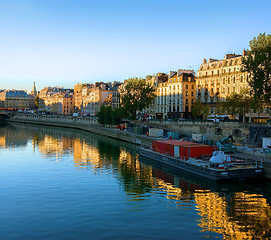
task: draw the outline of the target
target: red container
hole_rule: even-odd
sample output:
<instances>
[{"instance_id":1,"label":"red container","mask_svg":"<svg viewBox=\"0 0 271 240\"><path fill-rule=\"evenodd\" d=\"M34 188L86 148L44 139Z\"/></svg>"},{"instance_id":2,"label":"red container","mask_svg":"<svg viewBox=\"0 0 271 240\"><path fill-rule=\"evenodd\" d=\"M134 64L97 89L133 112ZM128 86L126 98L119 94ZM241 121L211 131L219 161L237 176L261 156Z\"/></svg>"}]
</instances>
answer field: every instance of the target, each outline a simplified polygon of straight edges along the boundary
<instances>
[{"instance_id":1,"label":"red container","mask_svg":"<svg viewBox=\"0 0 271 240\"><path fill-rule=\"evenodd\" d=\"M152 150L155 151L156 151L156 141L152 141Z\"/></svg>"},{"instance_id":2,"label":"red container","mask_svg":"<svg viewBox=\"0 0 271 240\"><path fill-rule=\"evenodd\" d=\"M201 156L207 155L211 155L213 152L212 146L205 145L201 145L200 144L196 145L184 146L183 153L184 158L190 158L188 157L199 158Z\"/></svg>"},{"instance_id":3,"label":"red container","mask_svg":"<svg viewBox=\"0 0 271 240\"><path fill-rule=\"evenodd\" d=\"M200 144L191 142L175 140L176 139L171 139L169 140L162 140L154 141L152 142L152 146L154 151L172 156L174 156L174 146L178 146L179 148L179 154L180 158L189 159L187 158L191 157L197 158L204 155L210 155L212 154L214 150L213 146L205 145Z\"/></svg>"}]
</instances>

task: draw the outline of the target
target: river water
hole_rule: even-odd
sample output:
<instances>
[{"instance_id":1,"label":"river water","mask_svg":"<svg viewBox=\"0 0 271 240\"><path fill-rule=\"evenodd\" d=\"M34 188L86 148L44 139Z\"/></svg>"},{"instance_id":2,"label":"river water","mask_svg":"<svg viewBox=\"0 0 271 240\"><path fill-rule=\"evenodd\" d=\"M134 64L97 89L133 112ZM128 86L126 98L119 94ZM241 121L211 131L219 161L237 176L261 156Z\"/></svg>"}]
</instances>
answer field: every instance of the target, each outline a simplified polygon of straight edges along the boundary
<instances>
[{"instance_id":1,"label":"river water","mask_svg":"<svg viewBox=\"0 0 271 240\"><path fill-rule=\"evenodd\" d=\"M146 239L267 239L271 236L271 211L270 207L271 193L271 183L267 181L258 183L226 184L221 185L194 177L154 163L148 160L138 158L136 146L119 141L77 130L39 126L35 125L11 124L0 126L0 236L2 240L15 239Z\"/></svg>"}]
</instances>

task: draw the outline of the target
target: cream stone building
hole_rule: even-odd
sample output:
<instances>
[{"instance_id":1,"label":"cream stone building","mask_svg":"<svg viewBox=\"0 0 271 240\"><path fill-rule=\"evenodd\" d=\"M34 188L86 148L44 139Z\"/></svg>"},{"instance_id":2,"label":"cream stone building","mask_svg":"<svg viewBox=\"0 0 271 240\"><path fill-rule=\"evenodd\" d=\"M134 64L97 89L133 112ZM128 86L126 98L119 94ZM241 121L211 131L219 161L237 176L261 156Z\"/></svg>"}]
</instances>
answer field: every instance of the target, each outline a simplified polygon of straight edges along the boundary
<instances>
[{"instance_id":1,"label":"cream stone building","mask_svg":"<svg viewBox=\"0 0 271 240\"><path fill-rule=\"evenodd\" d=\"M156 73L158 74L150 75L145 77L146 82L152 86L153 86L157 91L158 83L164 82L168 80L168 75L164 73ZM157 99L155 99L151 105L148 108L144 109L144 115L150 117L151 119L162 118L160 113L159 115L158 112Z\"/></svg>"},{"instance_id":2,"label":"cream stone building","mask_svg":"<svg viewBox=\"0 0 271 240\"><path fill-rule=\"evenodd\" d=\"M156 118L165 119L165 118L172 119L186 118L190 117L191 113L191 109L195 101L196 89L196 84L193 70L186 70L180 69L177 71L170 71L167 79L162 80L157 82L156 93L157 96L156 101Z\"/></svg>"},{"instance_id":3,"label":"cream stone building","mask_svg":"<svg viewBox=\"0 0 271 240\"><path fill-rule=\"evenodd\" d=\"M53 114L72 115L74 108L73 94L73 90L69 89L65 89L56 87L46 87L40 91L39 98L39 111L45 111Z\"/></svg>"},{"instance_id":4,"label":"cream stone building","mask_svg":"<svg viewBox=\"0 0 271 240\"><path fill-rule=\"evenodd\" d=\"M74 103L75 111L77 112L84 107L86 99L86 98L93 88L95 86L92 84L86 84L76 83L74 87Z\"/></svg>"},{"instance_id":5,"label":"cream stone building","mask_svg":"<svg viewBox=\"0 0 271 240\"><path fill-rule=\"evenodd\" d=\"M35 107L35 100L34 96L27 94L27 92L23 90L2 90L0 93L0 107L3 108L14 108L23 110L24 109L34 109Z\"/></svg>"},{"instance_id":6,"label":"cream stone building","mask_svg":"<svg viewBox=\"0 0 271 240\"><path fill-rule=\"evenodd\" d=\"M93 84L76 84L74 87L74 95L75 111L91 115L95 117L100 110L101 105L109 105L115 108L119 107L119 94L118 89L121 83L117 82L113 82L113 85L109 82L106 83L102 82L97 82Z\"/></svg>"},{"instance_id":7,"label":"cream stone building","mask_svg":"<svg viewBox=\"0 0 271 240\"><path fill-rule=\"evenodd\" d=\"M226 54L223 60L211 59L207 62L205 58L197 73L196 83L197 89L196 97L203 103L210 104L212 108L217 103L224 100L233 93L240 93L242 89L249 87L248 82L248 72L241 72L242 57L247 53L244 50L243 55L230 54Z\"/></svg>"}]
</instances>

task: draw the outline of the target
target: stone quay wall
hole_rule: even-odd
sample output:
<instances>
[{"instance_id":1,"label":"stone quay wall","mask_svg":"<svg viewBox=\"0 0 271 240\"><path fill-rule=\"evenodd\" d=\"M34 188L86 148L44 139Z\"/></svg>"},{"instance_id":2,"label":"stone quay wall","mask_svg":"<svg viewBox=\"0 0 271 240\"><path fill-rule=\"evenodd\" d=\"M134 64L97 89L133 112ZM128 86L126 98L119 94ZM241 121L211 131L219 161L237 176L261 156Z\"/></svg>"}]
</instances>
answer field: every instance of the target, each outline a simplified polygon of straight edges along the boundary
<instances>
[{"instance_id":1,"label":"stone quay wall","mask_svg":"<svg viewBox=\"0 0 271 240\"><path fill-rule=\"evenodd\" d=\"M132 133L113 128L105 127L100 126L95 118L87 117L80 117L49 115L44 115L22 114L17 114L7 121L14 122L27 123L51 126L55 126L71 128L78 129L90 132L112 138L117 139L138 145L145 145L150 146L153 138L143 135L139 135Z\"/></svg>"},{"instance_id":2,"label":"stone quay wall","mask_svg":"<svg viewBox=\"0 0 271 240\"><path fill-rule=\"evenodd\" d=\"M165 128L169 129L173 131L177 131L186 134L191 135L195 133L198 134L202 134L206 135L207 139L211 139L217 141L222 139L231 135L233 136L236 143L240 143L249 136L250 132L249 128L254 126L255 127L261 126L262 127L271 127L271 123L247 123L231 121L225 121L215 122L207 121L186 120L182 121L173 122L167 121L160 122L158 121L154 122L150 122L150 125L155 126L161 128Z\"/></svg>"}]
</instances>

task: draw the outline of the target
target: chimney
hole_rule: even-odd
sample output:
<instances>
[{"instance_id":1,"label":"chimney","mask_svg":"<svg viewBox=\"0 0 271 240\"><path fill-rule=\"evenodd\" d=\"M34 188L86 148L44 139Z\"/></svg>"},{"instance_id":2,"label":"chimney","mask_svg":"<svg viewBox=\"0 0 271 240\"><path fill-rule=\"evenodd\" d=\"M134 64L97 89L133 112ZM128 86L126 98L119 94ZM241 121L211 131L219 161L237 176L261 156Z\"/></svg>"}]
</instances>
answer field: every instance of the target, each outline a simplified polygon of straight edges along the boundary
<instances>
[{"instance_id":1,"label":"chimney","mask_svg":"<svg viewBox=\"0 0 271 240\"><path fill-rule=\"evenodd\" d=\"M209 63L216 61L219 61L217 59L209 58Z\"/></svg>"},{"instance_id":2,"label":"chimney","mask_svg":"<svg viewBox=\"0 0 271 240\"><path fill-rule=\"evenodd\" d=\"M193 70L179 69L177 72L177 74L178 78L181 74L185 73L189 74L193 74L194 76L194 70Z\"/></svg>"},{"instance_id":3,"label":"chimney","mask_svg":"<svg viewBox=\"0 0 271 240\"><path fill-rule=\"evenodd\" d=\"M203 64L206 64L207 62L207 60L205 59L203 59Z\"/></svg>"}]
</instances>

